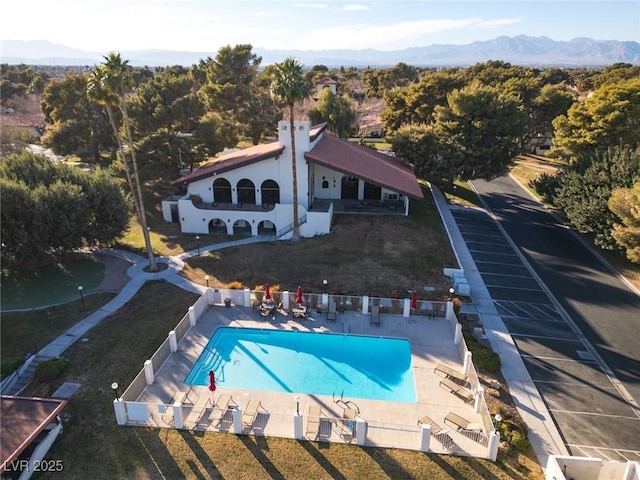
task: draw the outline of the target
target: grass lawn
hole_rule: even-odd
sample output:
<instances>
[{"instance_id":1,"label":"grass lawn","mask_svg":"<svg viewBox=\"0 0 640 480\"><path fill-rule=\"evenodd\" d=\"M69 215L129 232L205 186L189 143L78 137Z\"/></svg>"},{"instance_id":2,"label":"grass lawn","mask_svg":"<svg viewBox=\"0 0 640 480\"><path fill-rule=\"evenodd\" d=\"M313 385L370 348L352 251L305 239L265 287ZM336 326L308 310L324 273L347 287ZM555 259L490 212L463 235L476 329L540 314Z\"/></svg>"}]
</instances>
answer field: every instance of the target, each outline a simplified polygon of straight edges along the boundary
<instances>
[{"instance_id":1,"label":"grass lawn","mask_svg":"<svg viewBox=\"0 0 640 480\"><path fill-rule=\"evenodd\" d=\"M52 263L35 268L23 269L2 269L2 311L36 308L64 303L79 298L78 286L82 284L84 295L88 295L99 286L103 279L105 271L105 265L96 260L82 259Z\"/></svg>"},{"instance_id":2,"label":"grass lawn","mask_svg":"<svg viewBox=\"0 0 640 480\"><path fill-rule=\"evenodd\" d=\"M280 289L293 291L300 284L306 292L320 292L324 290L321 280L328 279L328 289L335 294L363 294L382 297L405 297L408 290L418 289L420 299L443 300L448 294L450 280L442 274L443 268L458 266L430 193L425 190L425 200L411 202L410 216L335 215L331 234L292 242L280 241L229 248L190 259L185 262L184 276L198 283L205 285L205 275L210 275L209 286L220 287L234 283L237 288L262 286L266 282ZM434 287L427 291L423 287Z\"/></svg>"},{"instance_id":3,"label":"grass lawn","mask_svg":"<svg viewBox=\"0 0 640 480\"><path fill-rule=\"evenodd\" d=\"M525 480L543 478L540 468L528 457L512 453L499 455L498 463L472 458L434 455L402 450L369 448L275 438L116 426L112 403L113 395L110 385L114 380L123 385L129 383L196 297L165 282L148 282L126 306L87 333L88 341L76 343L64 353L70 363L60 379L49 382L33 381L24 395L49 396L64 380L83 384L64 411L68 417L63 434L50 450L49 458L63 461L65 479L166 478L260 479L264 478L319 479L505 479ZM58 478L53 474L44 474L42 478Z\"/></svg>"},{"instance_id":4,"label":"grass lawn","mask_svg":"<svg viewBox=\"0 0 640 480\"><path fill-rule=\"evenodd\" d=\"M22 363L28 353L34 353L59 336L89 314L96 311L116 295L111 293L102 293L85 296L84 310L80 300L55 307L17 313L3 313L0 318L0 345L2 369L2 376L10 373Z\"/></svg>"}]
</instances>

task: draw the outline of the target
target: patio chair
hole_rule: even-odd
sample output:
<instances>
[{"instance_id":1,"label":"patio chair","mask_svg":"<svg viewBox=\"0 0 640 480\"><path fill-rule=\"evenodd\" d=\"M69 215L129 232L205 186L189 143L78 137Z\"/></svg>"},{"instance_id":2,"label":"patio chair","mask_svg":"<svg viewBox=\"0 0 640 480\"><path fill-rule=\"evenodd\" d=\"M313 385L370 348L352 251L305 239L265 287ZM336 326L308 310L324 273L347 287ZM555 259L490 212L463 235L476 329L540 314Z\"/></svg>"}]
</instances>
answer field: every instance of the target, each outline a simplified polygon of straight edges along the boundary
<instances>
[{"instance_id":1,"label":"patio chair","mask_svg":"<svg viewBox=\"0 0 640 480\"><path fill-rule=\"evenodd\" d=\"M429 425L431 429L431 433L432 435L436 435L444 430L434 421L429 417L428 416L424 416L417 421L418 425Z\"/></svg>"},{"instance_id":2,"label":"patio chair","mask_svg":"<svg viewBox=\"0 0 640 480\"><path fill-rule=\"evenodd\" d=\"M434 373L435 373L445 378L450 378L458 381L464 384L468 383L467 382L467 376L461 372L458 371L446 365L442 364L438 364L434 369Z\"/></svg>"},{"instance_id":3,"label":"patio chair","mask_svg":"<svg viewBox=\"0 0 640 480\"><path fill-rule=\"evenodd\" d=\"M236 406L237 405L234 401L231 395L227 393L222 393L219 397L215 404L213 409L208 419L212 422L216 421L219 422L223 419L226 414L228 410L232 405Z\"/></svg>"},{"instance_id":4,"label":"patio chair","mask_svg":"<svg viewBox=\"0 0 640 480\"><path fill-rule=\"evenodd\" d=\"M307 429L306 434L307 438L312 440L316 440L319 434L322 411L321 407L314 405L310 405L308 410L307 423Z\"/></svg>"},{"instance_id":5,"label":"patio chair","mask_svg":"<svg viewBox=\"0 0 640 480\"><path fill-rule=\"evenodd\" d=\"M370 325L373 325L380 326L379 306L375 305L372 305L371 309L370 318Z\"/></svg>"},{"instance_id":6,"label":"patio chair","mask_svg":"<svg viewBox=\"0 0 640 480\"><path fill-rule=\"evenodd\" d=\"M452 412L449 412L444 419L444 423L452 426L459 430L482 431L483 428L481 423L474 423Z\"/></svg>"},{"instance_id":7,"label":"patio chair","mask_svg":"<svg viewBox=\"0 0 640 480\"><path fill-rule=\"evenodd\" d=\"M462 399L467 403L473 401L474 396L472 391L456 383L449 378L445 378L440 381L439 386Z\"/></svg>"},{"instance_id":8,"label":"patio chair","mask_svg":"<svg viewBox=\"0 0 640 480\"><path fill-rule=\"evenodd\" d=\"M258 415L258 409L263 408L260 401L256 399L251 399L243 411L242 416L242 423L245 428L252 429L254 423Z\"/></svg>"},{"instance_id":9,"label":"patio chair","mask_svg":"<svg viewBox=\"0 0 640 480\"><path fill-rule=\"evenodd\" d=\"M336 319L336 303L332 301L329 304L327 315L327 321L335 321Z\"/></svg>"}]
</instances>

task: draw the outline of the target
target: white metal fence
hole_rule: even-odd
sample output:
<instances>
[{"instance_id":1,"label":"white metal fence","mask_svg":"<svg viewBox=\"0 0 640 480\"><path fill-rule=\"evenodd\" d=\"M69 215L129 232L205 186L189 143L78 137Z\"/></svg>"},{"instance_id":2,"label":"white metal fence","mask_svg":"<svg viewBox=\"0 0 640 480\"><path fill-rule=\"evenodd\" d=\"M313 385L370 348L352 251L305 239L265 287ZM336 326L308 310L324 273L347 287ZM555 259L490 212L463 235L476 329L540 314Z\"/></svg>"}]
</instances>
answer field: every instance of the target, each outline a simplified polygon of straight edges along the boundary
<instances>
[{"instance_id":1,"label":"white metal fence","mask_svg":"<svg viewBox=\"0 0 640 480\"><path fill-rule=\"evenodd\" d=\"M227 432L346 443L404 449L430 451L487 458L495 458L496 447L492 443L494 429L483 395L477 395L476 410L482 415L484 431L446 430L430 435L426 442L423 427L416 425L404 425L357 419L334 418L323 416L318 419L318 428L311 432L307 427L309 417L261 410L252 418L250 423L245 422L238 407L221 409L214 407L211 402L176 404L146 403L137 401L147 384L149 376L153 377L172 352L171 342L169 336L156 351L124 392L119 402L114 402L117 417L122 424L223 432ZM189 329L207 309L210 296L207 292L191 307L189 313L182 318L174 330L177 343L185 336ZM329 296L343 305L361 305L370 300L373 304L386 305L393 311L400 302L395 299L358 299L346 296ZM433 311L448 318L453 325L457 324L451 306L434 307L434 302L421 303L420 311ZM248 297L259 301L262 292L236 292L233 299L244 303ZM467 373L472 389L477 392L481 384L471 362ZM460 354L464 357L468 351L462 339L459 343ZM321 300L321 296L313 294L305 296L312 301Z\"/></svg>"}]
</instances>

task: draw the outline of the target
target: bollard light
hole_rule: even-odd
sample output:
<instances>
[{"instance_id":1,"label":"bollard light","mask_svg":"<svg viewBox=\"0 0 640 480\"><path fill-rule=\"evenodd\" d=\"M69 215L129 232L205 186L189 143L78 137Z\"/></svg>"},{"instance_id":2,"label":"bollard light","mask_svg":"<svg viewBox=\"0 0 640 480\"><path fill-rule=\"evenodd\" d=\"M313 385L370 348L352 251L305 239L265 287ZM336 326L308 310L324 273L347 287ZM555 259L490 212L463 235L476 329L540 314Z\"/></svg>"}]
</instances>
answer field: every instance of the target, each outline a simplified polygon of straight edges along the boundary
<instances>
[{"instance_id":1,"label":"bollard light","mask_svg":"<svg viewBox=\"0 0 640 480\"><path fill-rule=\"evenodd\" d=\"M210 279L209 275L205 275L206 285L208 289L209 287L209 277Z\"/></svg>"},{"instance_id":2,"label":"bollard light","mask_svg":"<svg viewBox=\"0 0 640 480\"><path fill-rule=\"evenodd\" d=\"M80 293L82 304L83 310L86 310L85 303L83 295L83 287L84 286L80 285L78 287L79 294Z\"/></svg>"},{"instance_id":3,"label":"bollard light","mask_svg":"<svg viewBox=\"0 0 640 480\"><path fill-rule=\"evenodd\" d=\"M116 401L119 397L118 388L119 386L117 382L113 382L111 385L111 387L114 391Z\"/></svg>"}]
</instances>

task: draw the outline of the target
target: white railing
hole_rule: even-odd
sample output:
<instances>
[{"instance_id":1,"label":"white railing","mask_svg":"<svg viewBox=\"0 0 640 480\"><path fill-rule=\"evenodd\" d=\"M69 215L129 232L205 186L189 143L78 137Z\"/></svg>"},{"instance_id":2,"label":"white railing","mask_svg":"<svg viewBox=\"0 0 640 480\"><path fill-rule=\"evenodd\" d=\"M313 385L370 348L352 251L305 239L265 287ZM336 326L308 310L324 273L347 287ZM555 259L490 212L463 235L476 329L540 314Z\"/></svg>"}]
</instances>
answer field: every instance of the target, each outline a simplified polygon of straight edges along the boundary
<instances>
[{"instance_id":1,"label":"white railing","mask_svg":"<svg viewBox=\"0 0 640 480\"><path fill-rule=\"evenodd\" d=\"M365 444L371 446L416 450L420 450L422 435L422 427L415 425L400 425L369 421L367 425L366 439Z\"/></svg>"},{"instance_id":2,"label":"white railing","mask_svg":"<svg viewBox=\"0 0 640 480\"><path fill-rule=\"evenodd\" d=\"M489 438L494 429L484 397L477 398L476 409L482 416L484 431L449 430L431 435L428 447L423 444L423 427L362 420L358 423L348 419L321 417L316 438L308 438L306 431L308 418L286 413L259 412L250 425L237 426L239 410L227 409L222 411L208 404L200 406L189 404L180 406L134 401L139 398L147 384L144 367L125 391L121 398L124 402L124 423L128 425L143 425L176 429L176 408L180 423L185 429L240 433L288 438L303 438L344 443L356 443L356 429L363 445L419 450L470 456L488 458L489 450ZM170 354L170 342L168 337L150 359L153 372L157 371ZM183 317L174 330L179 343L191 326L189 313ZM363 297L329 295L330 299L345 305L362 305ZM207 295L202 295L190 311L197 319L210 307L206 302ZM241 304L245 302L245 290L223 290L223 295L229 294ZM468 374L472 388L476 391L480 384L474 367L471 362ZM398 303L398 299L384 299L372 298L370 303L391 307ZM254 301L261 299L265 292L253 290L249 296ZM460 341L459 349L463 359L467 351L466 342ZM306 294L305 299L321 301L321 294ZM302 432L295 433L296 423L302 420ZM273 292L279 302L282 297L280 292ZM442 302L442 311L446 311L446 303ZM360 428L365 428L365 435L361 433Z\"/></svg>"},{"instance_id":3,"label":"white railing","mask_svg":"<svg viewBox=\"0 0 640 480\"><path fill-rule=\"evenodd\" d=\"M182 340L190 328L191 326L189 320L189 316L187 313L181 320L174 329L176 336L176 341L179 342Z\"/></svg>"},{"instance_id":4,"label":"white railing","mask_svg":"<svg viewBox=\"0 0 640 480\"><path fill-rule=\"evenodd\" d=\"M170 346L169 338L167 338L154 353L150 358L153 368L153 372L158 372L164 363L170 356L172 352Z\"/></svg>"}]
</instances>

